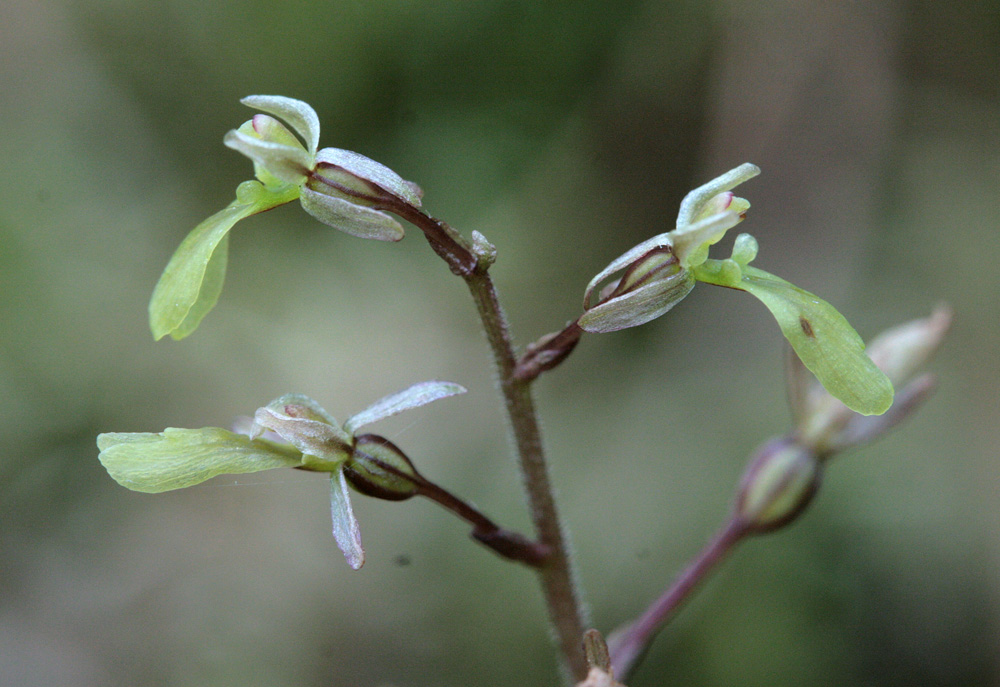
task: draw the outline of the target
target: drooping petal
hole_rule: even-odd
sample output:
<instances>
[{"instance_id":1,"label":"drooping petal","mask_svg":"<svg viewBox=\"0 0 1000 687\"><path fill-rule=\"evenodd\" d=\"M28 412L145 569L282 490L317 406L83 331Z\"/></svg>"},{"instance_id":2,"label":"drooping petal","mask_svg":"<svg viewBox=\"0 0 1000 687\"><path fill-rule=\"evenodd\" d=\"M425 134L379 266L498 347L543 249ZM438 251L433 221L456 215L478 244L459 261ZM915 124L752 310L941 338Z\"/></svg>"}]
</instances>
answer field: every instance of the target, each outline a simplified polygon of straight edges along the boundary
<instances>
[{"instance_id":1,"label":"drooping petal","mask_svg":"<svg viewBox=\"0 0 1000 687\"><path fill-rule=\"evenodd\" d=\"M226 268L228 232L238 221L295 199L300 191L297 187L265 188L260 183L251 181L242 183L237 190L237 199L226 208L210 217L196 227L184 240L175 252L156 285L149 305L150 325L154 338L158 340L167 334L178 340L190 335L219 299Z\"/></svg>"},{"instance_id":2,"label":"drooping petal","mask_svg":"<svg viewBox=\"0 0 1000 687\"><path fill-rule=\"evenodd\" d=\"M320 222L354 236L362 238L386 241L400 241L405 234L402 225L386 213L357 204L344 199L317 192L307 187L302 187L300 200L303 208Z\"/></svg>"},{"instance_id":3,"label":"drooping petal","mask_svg":"<svg viewBox=\"0 0 1000 687\"><path fill-rule=\"evenodd\" d=\"M306 467L324 471L331 471L339 466L350 457L352 439L317 402L302 394L286 394L256 411L250 436L258 436L265 429L272 430L303 453L319 460L306 460Z\"/></svg>"},{"instance_id":4,"label":"drooping petal","mask_svg":"<svg viewBox=\"0 0 1000 687\"><path fill-rule=\"evenodd\" d=\"M812 372L827 391L853 410L863 415L876 415L884 412L892 405L893 389L890 381L865 353L865 343L842 315L828 303L780 278L750 266L743 266L740 283L724 285L750 292L771 311L784 335L806 367Z\"/></svg>"},{"instance_id":5,"label":"drooping petal","mask_svg":"<svg viewBox=\"0 0 1000 687\"><path fill-rule=\"evenodd\" d=\"M354 415L345 422L344 429L347 433L352 435L362 426L381 420L409 409L419 407L440 399L459 394L466 393L466 389L460 385L454 383L439 381L429 381L416 384L403 391L387 396L377 401L364 410Z\"/></svg>"},{"instance_id":6,"label":"drooping petal","mask_svg":"<svg viewBox=\"0 0 1000 687\"><path fill-rule=\"evenodd\" d=\"M354 176L372 183L392 195L402 199L411 205L420 207L422 192L416 184L407 181L391 169L380 163L356 152L333 148L324 148L317 153L316 160L320 165L330 165L340 168Z\"/></svg>"},{"instance_id":7,"label":"drooping petal","mask_svg":"<svg viewBox=\"0 0 1000 687\"><path fill-rule=\"evenodd\" d=\"M331 475L331 511L333 536L351 568L357 570L361 568L365 561L365 553L362 547L360 529L352 508L348 488L342 467Z\"/></svg>"},{"instance_id":8,"label":"drooping petal","mask_svg":"<svg viewBox=\"0 0 1000 687\"><path fill-rule=\"evenodd\" d=\"M314 165L314 157L300 146L293 146L262 139L239 130L230 130L224 137L224 144L248 157L283 183L298 185L303 184Z\"/></svg>"},{"instance_id":9,"label":"drooping petal","mask_svg":"<svg viewBox=\"0 0 1000 687\"><path fill-rule=\"evenodd\" d=\"M309 105L302 101L282 96L252 95L241 99L241 103L250 107L275 116L285 121L302 137L310 154L314 156L318 148L320 129L319 119L314 109Z\"/></svg>"},{"instance_id":10,"label":"drooping petal","mask_svg":"<svg viewBox=\"0 0 1000 687\"><path fill-rule=\"evenodd\" d=\"M219 428L187 429L169 428L160 433L105 433L98 436L97 443L100 450L100 460L112 478L125 487L139 492L155 493L196 485L220 474L246 474L274 468L299 466L301 459L300 453L291 448L260 439L254 439Z\"/></svg>"},{"instance_id":11,"label":"drooping petal","mask_svg":"<svg viewBox=\"0 0 1000 687\"><path fill-rule=\"evenodd\" d=\"M681 228L694 223L697 219L703 208L711 199L719 194L730 190L760 174L760 169L755 165L748 163L744 163L687 194L681 203L676 226Z\"/></svg>"}]
</instances>

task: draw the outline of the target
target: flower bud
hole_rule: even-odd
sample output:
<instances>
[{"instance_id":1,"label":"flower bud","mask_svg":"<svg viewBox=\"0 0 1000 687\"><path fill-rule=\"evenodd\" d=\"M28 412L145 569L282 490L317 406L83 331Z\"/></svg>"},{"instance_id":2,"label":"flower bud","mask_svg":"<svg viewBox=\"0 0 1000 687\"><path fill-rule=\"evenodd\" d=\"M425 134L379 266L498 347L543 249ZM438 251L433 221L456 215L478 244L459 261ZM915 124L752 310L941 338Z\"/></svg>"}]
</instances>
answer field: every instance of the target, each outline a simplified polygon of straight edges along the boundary
<instances>
[{"instance_id":1,"label":"flower bud","mask_svg":"<svg viewBox=\"0 0 1000 687\"><path fill-rule=\"evenodd\" d=\"M368 496L391 501L403 501L417 494L425 481L411 462L397 446L383 437L372 434L358 436L351 460L344 466L344 474L349 483L358 491Z\"/></svg>"},{"instance_id":2,"label":"flower bud","mask_svg":"<svg viewBox=\"0 0 1000 687\"><path fill-rule=\"evenodd\" d=\"M766 532L782 527L796 518L810 502L818 489L822 472L821 464L813 452L787 438L773 439L759 449L742 478L735 505L735 513L746 525L751 532Z\"/></svg>"}]
</instances>

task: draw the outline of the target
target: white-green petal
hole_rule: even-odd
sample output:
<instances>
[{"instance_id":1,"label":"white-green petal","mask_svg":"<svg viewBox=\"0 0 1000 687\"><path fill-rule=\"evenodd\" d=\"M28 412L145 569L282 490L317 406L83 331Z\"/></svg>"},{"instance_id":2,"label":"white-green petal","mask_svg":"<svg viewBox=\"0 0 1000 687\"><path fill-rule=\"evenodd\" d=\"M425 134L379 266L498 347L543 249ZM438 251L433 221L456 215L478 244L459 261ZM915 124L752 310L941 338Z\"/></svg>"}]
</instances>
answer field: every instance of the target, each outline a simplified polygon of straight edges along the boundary
<instances>
[{"instance_id":1,"label":"white-green petal","mask_svg":"<svg viewBox=\"0 0 1000 687\"><path fill-rule=\"evenodd\" d=\"M771 311L783 333L805 366L812 372L827 391L853 410L863 415L875 415L883 413L891 406L894 392L891 382L866 354L864 342L843 316L828 303L780 278L750 266L742 268L743 276L737 288L747 291L757 298Z\"/></svg>"},{"instance_id":2,"label":"white-green petal","mask_svg":"<svg viewBox=\"0 0 1000 687\"><path fill-rule=\"evenodd\" d=\"M676 226L680 228L695 222L702 208L707 202L720 193L728 191L760 174L760 170L757 166L750 163L744 163L736 168L689 192L682 201L679 212Z\"/></svg>"},{"instance_id":3,"label":"white-green petal","mask_svg":"<svg viewBox=\"0 0 1000 687\"><path fill-rule=\"evenodd\" d=\"M243 182L237 191L237 199L223 210L211 216L191 231L175 252L156 285L149 305L150 325L154 338L158 340L167 334L179 340L192 333L218 300L226 269L228 232L238 221L295 199L300 191L297 187L265 188L257 182Z\"/></svg>"},{"instance_id":4,"label":"white-green petal","mask_svg":"<svg viewBox=\"0 0 1000 687\"><path fill-rule=\"evenodd\" d=\"M742 220L738 212L724 211L687 225L678 225L678 229L669 232L674 251L683 268L692 268L704 262L708 254L708 248L721 240L727 231L738 224Z\"/></svg>"},{"instance_id":5,"label":"white-green petal","mask_svg":"<svg viewBox=\"0 0 1000 687\"><path fill-rule=\"evenodd\" d=\"M331 472L350 458L352 439L323 411L319 415L315 410L319 405L302 395L286 395L256 411L251 436L258 436L264 428L274 431L285 441L293 445L302 453L320 460L307 461L310 468Z\"/></svg>"},{"instance_id":6,"label":"white-green petal","mask_svg":"<svg viewBox=\"0 0 1000 687\"><path fill-rule=\"evenodd\" d=\"M252 95L244 98L239 102L250 107L275 116L285 121L302 137L310 154L314 155L317 151L320 132L320 126L318 117L314 109L309 105L302 101L282 96Z\"/></svg>"},{"instance_id":7,"label":"white-green petal","mask_svg":"<svg viewBox=\"0 0 1000 687\"><path fill-rule=\"evenodd\" d=\"M293 146L261 139L238 130L231 130L223 137L225 145L245 155L265 169L278 180L288 184L298 185L304 183L308 174L314 168L314 157L300 146Z\"/></svg>"},{"instance_id":8,"label":"white-green petal","mask_svg":"<svg viewBox=\"0 0 1000 687\"><path fill-rule=\"evenodd\" d=\"M220 474L243 474L283 467L293 467L300 464L301 455L293 449L264 440L257 440L219 428L187 429L169 428L160 433L105 433L98 436L97 443L100 450L100 460L112 478L125 487L139 492L155 493L196 485Z\"/></svg>"},{"instance_id":9,"label":"white-green petal","mask_svg":"<svg viewBox=\"0 0 1000 687\"><path fill-rule=\"evenodd\" d=\"M348 563L353 570L361 569L365 561L365 553L362 547L359 525L353 511L349 495L348 486L342 468L331 474L331 512L333 537L345 556Z\"/></svg>"},{"instance_id":10,"label":"white-green petal","mask_svg":"<svg viewBox=\"0 0 1000 687\"><path fill-rule=\"evenodd\" d=\"M402 225L386 213L366 207L344 199L328 195L302 187L300 200L303 208L311 215L321 222L351 235L362 238L386 241L400 241L405 234Z\"/></svg>"},{"instance_id":11,"label":"white-green petal","mask_svg":"<svg viewBox=\"0 0 1000 687\"><path fill-rule=\"evenodd\" d=\"M332 148L324 148L317 153L316 158L317 163L324 163L338 167L355 176L373 183L382 189L416 207L421 205L421 191L417 185L404 179L394 171L384 165L361 154L347 150Z\"/></svg>"},{"instance_id":12,"label":"white-green petal","mask_svg":"<svg viewBox=\"0 0 1000 687\"><path fill-rule=\"evenodd\" d=\"M454 383L439 381L430 381L416 384L403 391L387 396L377 401L364 410L354 415L345 422L344 429L349 434L354 435L357 429L363 426L397 414L409 409L419 407L440 399L449 397L454 395L466 393L466 389L460 385Z\"/></svg>"},{"instance_id":13,"label":"white-green petal","mask_svg":"<svg viewBox=\"0 0 1000 687\"><path fill-rule=\"evenodd\" d=\"M696 282L688 271L682 271L665 279L656 279L632 291L609 300L588 310L578 319L577 324L588 333L608 333L643 324L663 315L688 295Z\"/></svg>"}]
</instances>

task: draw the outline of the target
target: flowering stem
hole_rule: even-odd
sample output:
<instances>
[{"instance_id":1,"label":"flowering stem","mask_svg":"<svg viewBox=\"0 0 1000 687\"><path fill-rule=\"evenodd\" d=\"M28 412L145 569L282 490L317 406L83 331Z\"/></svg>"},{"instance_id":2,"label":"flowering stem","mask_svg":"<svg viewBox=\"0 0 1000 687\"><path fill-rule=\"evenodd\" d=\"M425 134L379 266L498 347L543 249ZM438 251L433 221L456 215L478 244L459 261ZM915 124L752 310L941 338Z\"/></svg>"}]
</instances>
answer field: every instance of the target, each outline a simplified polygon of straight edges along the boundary
<instances>
[{"instance_id":1,"label":"flowering stem","mask_svg":"<svg viewBox=\"0 0 1000 687\"><path fill-rule=\"evenodd\" d=\"M480 261L467 242L448 225L411 206L390 209L422 230L436 252L446 261L453 272L464 279L473 298L497 366L500 386L515 442L519 463L539 546L547 553L546 559L537 568L543 592L564 665L569 675L578 680L585 678L587 667L581 644L585 628L575 586L572 579L571 565L557 510L542 446L539 426L530 388L531 380L518 378L516 374L517 363L507 324L485 261Z\"/></svg>"},{"instance_id":2,"label":"flowering stem","mask_svg":"<svg viewBox=\"0 0 1000 687\"><path fill-rule=\"evenodd\" d=\"M571 566L562 532L542 446L539 427L530 390L530 382L515 378L516 361L509 337L507 326L491 280L485 269L478 269L465 278L478 310L499 370L500 384L515 440L524 484L530 504L532 518L539 541L550 553L545 565L539 569L541 583L564 663L569 673L577 679L582 679L587 672L581 645L584 627L576 592L572 579Z\"/></svg>"},{"instance_id":3,"label":"flowering stem","mask_svg":"<svg viewBox=\"0 0 1000 687\"><path fill-rule=\"evenodd\" d=\"M629 625L615 632L609 640L612 663L615 673L621 679L626 679L655 636L693 591L727 555L737 543L750 533L750 529L744 520L734 515L662 595L652 603L643 614Z\"/></svg>"}]
</instances>

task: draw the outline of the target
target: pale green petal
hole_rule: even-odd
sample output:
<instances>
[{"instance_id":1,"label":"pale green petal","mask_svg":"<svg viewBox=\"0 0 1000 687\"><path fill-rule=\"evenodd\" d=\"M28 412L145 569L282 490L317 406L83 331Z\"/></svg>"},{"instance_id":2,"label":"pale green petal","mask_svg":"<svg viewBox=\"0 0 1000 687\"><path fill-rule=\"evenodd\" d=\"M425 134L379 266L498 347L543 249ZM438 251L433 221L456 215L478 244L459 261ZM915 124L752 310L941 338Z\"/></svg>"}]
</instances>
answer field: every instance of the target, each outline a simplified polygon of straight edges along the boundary
<instances>
[{"instance_id":1,"label":"pale green petal","mask_svg":"<svg viewBox=\"0 0 1000 687\"><path fill-rule=\"evenodd\" d=\"M405 390L380 399L370 406L347 420L344 425L344 430L352 435L361 427L402 412L409 409L419 407L440 399L467 392L466 388L454 383L438 381L431 381L416 384Z\"/></svg>"},{"instance_id":2,"label":"pale green petal","mask_svg":"<svg viewBox=\"0 0 1000 687\"><path fill-rule=\"evenodd\" d=\"M687 194L681 203L676 226L680 228L695 222L705 205L714 197L723 192L728 191L760 174L760 170L757 166L750 163L744 163Z\"/></svg>"},{"instance_id":3,"label":"pale green petal","mask_svg":"<svg viewBox=\"0 0 1000 687\"><path fill-rule=\"evenodd\" d=\"M257 114L238 128L237 132L253 138L261 139L295 148L304 149L302 143L279 120L264 114ZM276 177L258 162L254 161L255 176L266 186L282 186L285 182Z\"/></svg>"},{"instance_id":4,"label":"pale green petal","mask_svg":"<svg viewBox=\"0 0 1000 687\"><path fill-rule=\"evenodd\" d=\"M315 164L313 156L299 145L293 146L262 139L239 130L230 130L224 137L224 144L248 157L283 183L298 185L304 183Z\"/></svg>"},{"instance_id":5,"label":"pale green petal","mask_svg":"<svg viewBox=\"0 0 1000 687\"><path fill-rule=\"evenodd\" d=\"M339 547L345 555L348 563L353 570L361 569L365 561L365 553L362 547L360 531L351 503L347 483L342 467L331 475L331 511L333 536Z\"/></svg>"},{"instance_id":6,"label":"pale green petal","mask_svg":"<svg viewBox=\"0 0 1000 687\"><path fill-rule=\"evenodd\" d=\"M842 315L828 303L780 278L753 267L742 267L743 278L737 288L747 291L760 300L772 313L798 356L829 393L853 410L864 415L875 415L883 413L892 405L893 389L891 382L866 354L864 342Z\"/></svg>"},{"instance_id":7,"label":"pale green petal","mask_svg":"<svg viewBox=\"0 0 1000 687\"><path fill-rule=\"evenodd\" d=\"M258 436L264 428L272 430L303 453L318 459L306 462L308 467L322 471L331 471L350 458L353 440L318 403L301 394L288 394L256 410L251 436Z\"/></svg>"},{"instance_id":8,"label":"pale green petal","mask_svg":"<svg viewBox=\"0 0 1000 687\"><path fill-rule=\"evenodd\" d=\"M149 305L150 325L154 338L158 340L168 333L175 339L182 339L194 331L202 319L215 304L221 291L226 267L227 233L238 221L295 199L299 193L298 187L267 189L257 182L245 182L237 189L237 199L226 208L210 217L200 224L185 238L172 257L155 288Z\"/></svg>"},{"instance_id":9,"label":"pale green petal","mask_svg":"<svg viewBox=\"0 0 1000 687\"><path fill-rule=\"evenodd\" d=\"M314 155L317 151L320 132L320 126L318 117L314 109L309 105L302 101L282 96L252 95L241 99L241 103L250 107L278 117L286 122L302 137L310 154Z\"/></svg>"},{"instance_id":10,"label":"pale green petal","mask_svg":"<svg viewBox=\"0 0 1000 687\"><path fill-rule=\"evenodd\" d=\"M420 207L422 191L416 184L407 181L391 169L380 163L356 152L333 148L324 148L317 153L316 157L317 163L330 165L338 167L355 176L373 183L382 189L416 207Z\"/></svg>"},{"instance_id":11,"label":"pale green petal","mask_svg":"<svg viewBox=\"0 0 1000 687\"><path fill-rule=\"evenodd\" d=\"M299 466L302 457L297 450L260 439L254 439L219 428L187 429L169 428L160 433L105 433L98 436L99 458L111 477L123 486L136 491L154 493L196 485L220 474L245 474L274 468Z\"/></svg>"},{"instance_id":12,"label":"pale green petal","mask_svg":"<svg viewBox=\"0 0 1000 687\"><path fill-rule=\"evenodd\" d=\"M728 230L741 222L741 215L735 212L725 211L705 218L688 225L680 226L668 234L672 243L674 252L684 268L692 268L704 262L707 257L709 247L721 240Z\"/></svg>"},{"instance_id":13,"label":"pale green petal","mask_svg":"<svg viewBox=\"0 0 1000 687\"><path fill-rule=\"evenodd\" d=\"M321 222L351 235L362 238L386 241L400 241L405 234L402 225L386 213L366 207L344 199L320 193L305 187L301 191L301 205L307 212Z\"/></svg>"}]
</instances>

